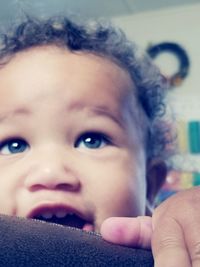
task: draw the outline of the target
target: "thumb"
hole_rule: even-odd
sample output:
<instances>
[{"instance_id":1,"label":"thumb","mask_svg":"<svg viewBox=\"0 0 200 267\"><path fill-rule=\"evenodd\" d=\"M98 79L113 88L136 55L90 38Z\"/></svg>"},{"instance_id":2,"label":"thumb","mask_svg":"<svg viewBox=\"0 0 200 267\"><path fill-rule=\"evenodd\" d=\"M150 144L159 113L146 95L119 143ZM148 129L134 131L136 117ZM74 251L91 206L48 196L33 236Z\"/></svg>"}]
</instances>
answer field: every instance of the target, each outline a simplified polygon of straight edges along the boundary
<instances>
[{"instance_id":1,"label":"thumb","mask_svg":"<svg viewBox=\"0 0 200 267\"><path fill-rule=\"evenodd\" d=\"M151 249L152 226L152 221L151 217L145 216L140 216L135 218L121 217L112 217L107 219L102 223L100 231L101 234L104 239L112 243L123 245L131 247L137 247L147 249Z\"/></svg>"}]
</instances>

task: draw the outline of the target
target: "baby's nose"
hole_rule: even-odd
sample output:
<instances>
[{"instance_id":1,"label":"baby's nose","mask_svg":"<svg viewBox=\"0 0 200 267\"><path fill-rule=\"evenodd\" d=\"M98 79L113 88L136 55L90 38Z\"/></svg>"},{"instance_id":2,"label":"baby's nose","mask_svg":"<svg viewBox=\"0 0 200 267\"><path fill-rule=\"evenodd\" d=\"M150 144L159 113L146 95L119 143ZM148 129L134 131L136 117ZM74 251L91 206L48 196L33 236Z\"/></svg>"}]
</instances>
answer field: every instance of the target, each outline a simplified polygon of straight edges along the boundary
<instances>
[{"instance_id":1,"label":"baby's nose","mask_svg":"<svg viewBox=\"0 0 200 267\"><path fill-rule=\"evenodd\" d=\"M47 151L40 153L30 166L25 181L25 187L31 191L34 191L42 189L61 190L66 190L75 191L79 189L80 185L80 180L76 171L74 167L76 166L72 159L70 155L65 155L56 150L50 151L48 148Z\"/></svg>"}]
</instances>

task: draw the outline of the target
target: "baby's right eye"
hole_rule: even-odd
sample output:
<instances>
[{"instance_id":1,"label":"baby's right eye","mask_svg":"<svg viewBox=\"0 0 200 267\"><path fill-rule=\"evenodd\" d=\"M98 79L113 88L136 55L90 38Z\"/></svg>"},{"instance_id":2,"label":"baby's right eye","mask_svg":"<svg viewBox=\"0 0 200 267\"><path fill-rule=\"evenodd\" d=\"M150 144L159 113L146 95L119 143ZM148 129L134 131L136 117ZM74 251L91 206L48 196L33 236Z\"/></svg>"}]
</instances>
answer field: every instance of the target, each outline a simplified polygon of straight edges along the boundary
<instances>
[{"instance_id":1,"label":"baby's right eye","mask_svg":"<svg viewBox=\"0 0 200 267\"><path fill-rule=\"evenodd\" d=\"M7 155L12 154L21 153L29 149L29 145L25 140L18 138L13 138L15 139L11 139L3 141L0 145L0 154Z\"/></svg>"}]
</instances>

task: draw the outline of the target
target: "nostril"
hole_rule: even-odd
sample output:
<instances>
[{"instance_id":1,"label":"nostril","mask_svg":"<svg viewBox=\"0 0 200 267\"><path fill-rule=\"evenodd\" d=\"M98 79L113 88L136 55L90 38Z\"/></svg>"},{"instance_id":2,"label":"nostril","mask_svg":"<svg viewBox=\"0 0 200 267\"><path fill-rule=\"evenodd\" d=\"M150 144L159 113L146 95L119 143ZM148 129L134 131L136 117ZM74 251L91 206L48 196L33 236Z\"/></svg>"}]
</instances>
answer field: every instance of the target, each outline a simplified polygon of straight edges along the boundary
<instances>
[{"instance_id":1,"label":"nostril","mask_svg":"<svg viewBox=\"0 0 200 267\"><path fill-rule=\"evenodd\" d=\"M68 183L70 184L65 183L61 183L57 185L56 188L56 189L64 191L77 191L80 187L80 183L72 184Z\"/></svg>"},{"instance_id":2,"label":"nostril","mask_svg":"<svg viewBox=\"0 0 200 267\"><path fill-rule=\"evenodd\" d=\"M34 184L36 185L31 185L33 186L29 187L29 191L32 192L38 191L44 189L44 186L39 184Z\"/></svg>"}]
</instances>

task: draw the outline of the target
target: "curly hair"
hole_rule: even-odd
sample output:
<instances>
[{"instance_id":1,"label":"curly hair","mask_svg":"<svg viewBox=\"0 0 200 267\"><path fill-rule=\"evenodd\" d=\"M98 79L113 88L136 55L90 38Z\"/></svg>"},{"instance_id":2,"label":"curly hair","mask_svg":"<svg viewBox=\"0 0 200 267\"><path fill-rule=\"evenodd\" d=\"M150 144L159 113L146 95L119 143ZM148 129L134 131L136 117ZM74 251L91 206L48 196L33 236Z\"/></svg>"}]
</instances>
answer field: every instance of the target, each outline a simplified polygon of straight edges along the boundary
<instances>
[{"instance_id":1,"label":"curly hair","mask_svg":"<svg viewBox=\"0 0 200 267\"><path fill-rule=\"evenodd\" d=\"M27 17L24 21L10 30L0 36L0 59L4 65L12 56L21 51L34 47L44 45L54 45L64 47L73 52L79 51L92 53L110 59L127 71L130 75L136 88L136 96L143 119L137 118L140 125L140 130L143 137L146 151L147 159L158 157L165 160L169 155L169 146L172 142L170 125L164 122L165 108L165 104L164 99L167 87L166 81L146 54L142 54L134 43L129 41L123 32L109 23L107 24L100 22L77 23L70 19L63 17L56 17L45 20Z\"/></svg>"}]
</instances>

